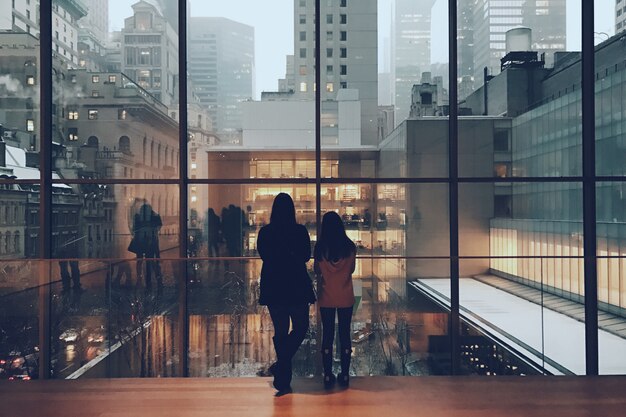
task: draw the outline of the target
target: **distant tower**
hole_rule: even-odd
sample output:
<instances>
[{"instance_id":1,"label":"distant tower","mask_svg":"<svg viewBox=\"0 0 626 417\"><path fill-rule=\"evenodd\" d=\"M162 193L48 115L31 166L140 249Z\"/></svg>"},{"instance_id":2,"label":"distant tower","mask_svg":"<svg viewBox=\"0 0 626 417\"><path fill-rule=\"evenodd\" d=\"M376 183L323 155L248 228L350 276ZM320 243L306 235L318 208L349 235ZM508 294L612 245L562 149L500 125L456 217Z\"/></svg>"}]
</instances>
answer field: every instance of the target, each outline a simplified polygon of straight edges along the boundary
<instances>
[{"instance_id":1,"label":"distant tower","mask_svg":"<svg viewBox=\"0 0 626 417\"><path fill-rule=\"evenodd\" d=\"M213 129L224 139L228 141L236 140L243 126L242 102L252 99L254 94L255 71L254 28L229 19L217 17L191 17L189 27L188 57L189 61L188 70L194 85L194 91L203 106L208 109L212 119Z\"/></svg>"},{"instance_id":2,"label":"distant tower","mask_svg":"<svg viewBox=\"0 0 626 417\"><path fill-rule=\"evenodd\" d=\"M532 29L532 50L542 53L547 53L546 62L551 63L553 52L566 50L566 0L529 0L514 2L497 2L486 0L475 0L473 21L474 31L474 77L477 85L482 85L483 70L486 66L493 75L499 73L500 59L505 55L506 45L505 32L520 25Z\"/></svg>"},{"instance_id":3,"label":"distant tower","mask_svg":"<svg viewBox=\"0 0 626 417\"><path fill-rule=\"evenodd\" d=\"M392 74L395 84L395 121L398 125L409 116L411 104L411 93L414 84L419 84L421 72L430 72L431 38L431 10L436 0L396 0L393 27L393 63Z\"/></svg>"},{"instance_id":4,"label":"distant tower","mask_svg":"<svg viewBox=\"0 0 626 417\"><path fill-rule=\"evenodd\" d=\"M325 105L331 106L342 89L358 90L358 97L361 107L361 144L366 145L376 145L378 138L377 134L378 114L377 102L378 90L377 45L377 0L335 0L321 2L321 35L321 96ZM311 0L294 0L295 37L294 42L296 99L313 100L315 96L315 67L314 30L315 2Z\"/></svg>"}]
</instances>

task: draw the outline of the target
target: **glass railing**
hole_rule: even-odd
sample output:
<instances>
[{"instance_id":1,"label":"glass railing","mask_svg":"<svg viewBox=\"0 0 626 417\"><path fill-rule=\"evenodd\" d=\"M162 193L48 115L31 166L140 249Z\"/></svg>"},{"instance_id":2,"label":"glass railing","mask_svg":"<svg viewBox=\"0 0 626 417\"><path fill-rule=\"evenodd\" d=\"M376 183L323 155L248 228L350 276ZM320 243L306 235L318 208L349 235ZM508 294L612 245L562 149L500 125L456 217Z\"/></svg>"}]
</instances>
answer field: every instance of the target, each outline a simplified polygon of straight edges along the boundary
<instances>
[{"instance_id":1,"label":"glass railing","mask_svg":"<svg viewBox=\"0 0 626 417\"><path fill-rule=\"evenodd\" d=\"M108 377L181 377L181 352L186 351L189 377L268 376L268 366L274 361L273 326L266 308L258 305L260 258L226 258L162 259L13 261L0 263L0 379L30 380L40 376L41 348L47 349L51 378L64 379ZM556 271L569 271L582 260L577 257L519 258L461 258L459 353L461 374L482 375L584 374L584 298L567 296L571 289L559 288L547 275ZM355 300L351 332L353 352L351 371L354 375L451 375L449 258L359 257L354 278ZM317 309L311 306L309 331L292 364L296 376L304 377L321 374L319 348L321 335ZM626 349L626 338L612 324L625 318L601 310L599 335L601 349ZM601 363L603 373L614 373L624 366L624 358L607 353ZM483 273L466 273L482 262L487 265ZM513 269L532 272L524 279L509 272ZM187 278L187 294L181 294L180 276ZM186 311L180 308L181 299L186 302ZM187 339L180 337L186 325Z\"/></svg>"}]
</instances>

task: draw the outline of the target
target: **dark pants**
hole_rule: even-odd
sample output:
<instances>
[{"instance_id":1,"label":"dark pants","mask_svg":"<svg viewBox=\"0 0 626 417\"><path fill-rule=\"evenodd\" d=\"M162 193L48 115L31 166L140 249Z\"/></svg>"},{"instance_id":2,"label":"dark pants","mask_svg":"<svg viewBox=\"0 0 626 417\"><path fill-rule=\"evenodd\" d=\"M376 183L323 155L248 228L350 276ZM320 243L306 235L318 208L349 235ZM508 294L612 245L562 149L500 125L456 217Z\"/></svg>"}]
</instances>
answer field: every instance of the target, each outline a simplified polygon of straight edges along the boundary
<instances>
[{"instance_id":1,"label":"dark pants","mask_svg":"<svg viewBox=\"0 0 626 417\"><path fill-rule=\"evenodd\" d=\"M74 260L67 261L63 260L59 262L60 272L62 283L64 289L70 289L70 282L73 284L74 288L80 288L80 273L78 261Z\"/></svg>"},{"instance_id":2,"label":"dark pants","mask_svg":"<svg viewBox=\"0 0 626 417\"><path fill-rule=\"evenodd\" d=\"M351 349L351 339L350 332L353 307L339 308L327 308L321 307L320 312L322 323L322 349L324 350L328 349L332 352L335 330L335 313L338 317L338 328L340 347L342 351Z\"/></svg>"},{"instance_id":3,"label":"dark pants","mask_svg":"<svg viewBox=\"0 0 626 417\"><path fill-rule=\"evenodd\" d=\"M291 378L291 361L305 337L309 326L309 304L302 304L293 306L281 306L273 305L268 307L275 331L274 342L277 357L278 365L281 371L281 385L289 385ZM290 322L293 331L289 332Z\"/></svg>"}]
</instances>

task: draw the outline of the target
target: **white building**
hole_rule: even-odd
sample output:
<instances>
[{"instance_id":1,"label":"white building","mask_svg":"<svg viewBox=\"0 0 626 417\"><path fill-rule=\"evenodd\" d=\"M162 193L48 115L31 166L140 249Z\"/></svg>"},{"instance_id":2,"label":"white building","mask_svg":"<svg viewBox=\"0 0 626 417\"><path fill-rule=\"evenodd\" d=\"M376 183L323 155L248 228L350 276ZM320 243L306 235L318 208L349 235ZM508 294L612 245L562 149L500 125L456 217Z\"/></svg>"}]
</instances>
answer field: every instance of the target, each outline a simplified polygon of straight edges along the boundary
<instances>
[{"instance_id":1,"label":"white building","mask_svg":"<svg viewBox=\"0 0 626 417\"><path fill-rule=\"evenodd\" d=\"M76 67L79 61L78 42L78 34L79 30L78 20L87 15L88 9L80 0L55 0L52 5L52 20L53 52L61 61L65 61L69 67ZM2 0L0 4L0 30L18 32L25 32L38 37L40 32L39 21L39 0Z\"/></svg>"},{"instance_id":2,"label":"white building","mask_svg":"<svg viewBox=\"0 0 626 417\"><path fill-rule=\"evenodd\" d=\"M315 102L311 100L295 100L280 93L264 95L264 101L252 101L243 103L243 140L242 144L244 149L309 150L315 150L315 126L314 122ZM361 115L362 103L358 95L358 90L352 89L342 89L337 94L335 100L323 102L322 111L322 145L326 150L333 149L357 149L361 147Z\"/></svg>"},{"instance_id":3,"label":"white building","mask_svg":"<svg viewBox=\"0 0 626 417\"><path fill-rule=\"evenodd\" d=\"M39 0L4 0L0 2L0 30L26 32L36 36L39 34L39 26L37 21L39 5Z\"/></svg>"},{"instance_id":4,"label":"white building","mask_svg":"<svg viewBox=\"0 0 626 417\"><path fill-rule=\"evenodd\" d=\"M53 2L52 7L52 19L53 51L61 60L67 62L68 67L73 68L78 66L79 62L79 54L78 43L79 27L78 20L84 17L88 14L88 9L83 3L77 0L58 0Z\"/></svg>"}]
</instances>

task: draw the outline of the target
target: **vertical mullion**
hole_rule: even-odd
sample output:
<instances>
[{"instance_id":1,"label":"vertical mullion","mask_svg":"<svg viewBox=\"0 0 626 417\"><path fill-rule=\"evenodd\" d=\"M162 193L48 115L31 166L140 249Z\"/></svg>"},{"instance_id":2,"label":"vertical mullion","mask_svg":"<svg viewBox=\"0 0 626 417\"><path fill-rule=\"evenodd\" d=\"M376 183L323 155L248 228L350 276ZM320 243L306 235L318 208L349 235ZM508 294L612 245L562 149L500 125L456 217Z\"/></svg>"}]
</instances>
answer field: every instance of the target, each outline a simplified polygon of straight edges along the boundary
<instances>
[{"instance_id":1,"label":"vertical mullion","mask_svg":"<svg viewBox=\"0 0 626 417\"><path fill-rule=\"evenodd\" d=\"M314 88L315 92L315 163L316 167L315 171L316 181L316 231L318 238L320 233L321 219L321 69L320 26L321 28L320 20L321 12L320 10L321 0L315 0L315 48L314 52L315 58L315 84Z\"/></svg>"},{"instance_id":2,"label":"vertical mullion","mask_svg":"<svg viewBox=\"0 0 626 417\"><path fill-rule=\"evenodd\" d=\"M314 87L315 93L315 176L316 198L316 242L319 238L321 229L321 49L320 45L321 35L320 37L321 19L321 0L315 0L314 26L315 34L315 46L314 51L315 61L314 65L315 71L315 83ZM321 322L319 313L319 309L316 309L317 321L317 344L321 347ZM321 357L316 362L316 374L321 374Z\"/></svg>"},{"instance_id":3,"label":"vertical mullion","mask_svg":"<svg viewBox=\"0 0 626 417\"><path fill-rule=\"evenodd\" d=\"M594 2L582 0L582 111L582 153L583 175L583 222L584 236L583 245L584 251L585 327L585 339L586 375L598 375L598 310L597 281L596 198L595 124L595 81L594 14Z\"/></svg>"},{"instance_id":4,"label":"vertical mullion","mask_svg":"<svg viewBox=\"0 0 626 417\"><path fill-rule=\"evenodd\" d=\"M39 295L39 377L48 380L51 376L50 310L49 263L51 256L52 208L52 183L51 160L52 128L53 85L52 66L52 1L40 1L40 63L39 67L40 75L40 126L39 149L40 178L39 203L39 227L38 240L40 278Z\"/></svg>"},{"instance_id":5,"label":"vertical mullion","mask_svg":"<svg viewBox=\"0 0 626 417\"><path fill-rule=\"evenodd\" d=\"M450 326L449 330L450 336L451 371L453 375L458 374L460 369L460 348L459 285L459 254L458 195L459 191L458 172L458 142L457 71L457 5L456 0L448 0L448 21L449 29L448 34L449 40L449 130L448 134L449 148L448 152L449 160L449 201L450 243L450 263L451 309Z\"/></svg>"},{"instance_id":6,"label":"vertical mullion","mask_svg":"<svg viewBox=\"0 0 626 417\"><path fill-rule=\"evenodd\" d=\"M188 307L187 274L188 226L187 222L188 208L188 135L187 77L187 0L178 0L178 47L179 61L178 65L179 79L179 161L179 258L180 265L178 304L178 315L179 335L178 339L179 353L179 376L184 377L188 376L188 351L189 343L188 336L189 332Z\"/></svg>"}]
</instances>

